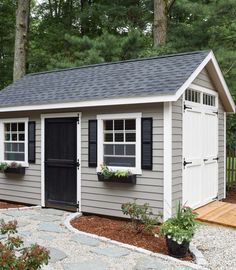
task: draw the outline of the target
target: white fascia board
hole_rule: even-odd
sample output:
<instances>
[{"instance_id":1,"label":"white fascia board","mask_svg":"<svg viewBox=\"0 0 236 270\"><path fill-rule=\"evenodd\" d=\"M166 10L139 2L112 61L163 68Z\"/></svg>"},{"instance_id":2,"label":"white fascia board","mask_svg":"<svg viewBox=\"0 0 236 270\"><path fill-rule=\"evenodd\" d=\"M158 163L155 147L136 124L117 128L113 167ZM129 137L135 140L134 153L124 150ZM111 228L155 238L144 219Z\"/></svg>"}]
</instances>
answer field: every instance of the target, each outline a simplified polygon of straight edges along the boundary
<instances>
[{"instance_id":1,"label":"white fascia board","mask_svg":"<svg viewBox=\"0 0 236 270\"><path fill-rule=\"evenodd\" d=\"M211 59L217 74L221 83L223 87L228 100L231 106L233 112L235 113L235 104L230 92L226 83L223 75L217 61L215 56L213 52L211 52Z\"/></svg>"},{"instance_id":2,"label":"white fascia board","mask_svg":"<svg viewBox=\"0 0 236 270\"><path fill-rule=\"evenodd\" d=\"M212 55L211 57L211 52L210 52L200 65L198 67L191 75L186 81L178 90L176 94L176 100L174 101L177 101L188 87L189 87L194 80L199 74L211 59Z\"/></svg>"},{"instance_id":3,"label":"white fascia board","mask_svg":"<svg viewBox=\"0 0 236 270\"><path fill-rule=\"evenodd\" d=\"M166 95L147 97L135 97L112 99L106 99L89 101L73 102L57 103L53 104L31 105L22 106L4 107L0 108L0 112L7 112L26 111L41 110L62 109L78 108L95 107L101 106L122 105L142 104L149 103L154 103L170 101L175 101L175 95Z\"/></svg>"}]
</instances>

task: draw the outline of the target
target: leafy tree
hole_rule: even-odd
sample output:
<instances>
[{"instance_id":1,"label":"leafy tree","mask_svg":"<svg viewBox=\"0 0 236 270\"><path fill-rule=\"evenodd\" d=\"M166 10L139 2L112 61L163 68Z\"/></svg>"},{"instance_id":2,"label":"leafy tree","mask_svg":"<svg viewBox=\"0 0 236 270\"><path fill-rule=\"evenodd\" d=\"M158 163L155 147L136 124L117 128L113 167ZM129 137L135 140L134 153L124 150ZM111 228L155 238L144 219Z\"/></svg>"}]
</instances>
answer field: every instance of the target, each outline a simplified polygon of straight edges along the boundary
<instances>
[{"instance_id":1,"label":"leafy tree","mask_svg":"<svg viewBox=\"0 0 236 270\"><path fill-rule=\"evenodd\" d=\"M16 1L8 0L2 0L0 3L0 89L4 88L6 86L11 83L13 76L12 77L13 71L14 48L15 19Z\"/></svg>"}]
</instances>

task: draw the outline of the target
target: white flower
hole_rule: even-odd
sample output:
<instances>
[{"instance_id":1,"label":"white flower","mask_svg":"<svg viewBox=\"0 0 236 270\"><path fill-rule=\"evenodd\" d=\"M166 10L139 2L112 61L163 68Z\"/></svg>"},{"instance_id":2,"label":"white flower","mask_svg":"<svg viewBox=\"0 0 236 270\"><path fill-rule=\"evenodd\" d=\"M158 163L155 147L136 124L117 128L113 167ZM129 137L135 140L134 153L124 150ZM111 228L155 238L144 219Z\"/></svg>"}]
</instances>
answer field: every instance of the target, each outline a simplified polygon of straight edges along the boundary
<instances>
[{"instance_id":1,"label":"white flower","mask_svg":"<svg viewBox=\"0 0 236 270\"><path fill-rule=\"evenodd\" d=\"M166 238L171 239L171 236L169 235L166 236L168 237Z\"/></svg>"}]
</instances>

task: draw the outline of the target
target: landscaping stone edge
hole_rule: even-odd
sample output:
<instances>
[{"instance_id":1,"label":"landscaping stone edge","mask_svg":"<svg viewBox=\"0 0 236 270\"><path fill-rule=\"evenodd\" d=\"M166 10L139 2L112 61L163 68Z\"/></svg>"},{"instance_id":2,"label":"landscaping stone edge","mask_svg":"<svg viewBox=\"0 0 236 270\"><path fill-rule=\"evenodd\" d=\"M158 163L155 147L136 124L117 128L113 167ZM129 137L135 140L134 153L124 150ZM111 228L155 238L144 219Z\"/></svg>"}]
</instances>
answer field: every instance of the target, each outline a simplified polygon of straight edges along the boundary
<instances>
[{"instance_id":1,"label":"landscaping stone edge","mask_svg":"<svg viewBox=\"0 0 236 270\"><path fill-rule=\"evenodd\" d=\"M79 217L83 214L78 212L77 213L73 213L68 215L64 222L65 227L72 232L76 234L78 234L90 237L99 240L120 246L128 249L134 251L138 252L165 260L169 260L175 262L180 263L183 265L191 267L194 269L209 270L208 265L208 263L201 251L197 249L195 245L191 243L190 246L190 252L192 253L195 260L196 264L180 260L177 259L170 256L161 254L159 253L155 253L153 252L142 248L127 244L104 237L93 234L80 231L72 226L71 223L74 219Z\"/></svg>"}]
</instances>

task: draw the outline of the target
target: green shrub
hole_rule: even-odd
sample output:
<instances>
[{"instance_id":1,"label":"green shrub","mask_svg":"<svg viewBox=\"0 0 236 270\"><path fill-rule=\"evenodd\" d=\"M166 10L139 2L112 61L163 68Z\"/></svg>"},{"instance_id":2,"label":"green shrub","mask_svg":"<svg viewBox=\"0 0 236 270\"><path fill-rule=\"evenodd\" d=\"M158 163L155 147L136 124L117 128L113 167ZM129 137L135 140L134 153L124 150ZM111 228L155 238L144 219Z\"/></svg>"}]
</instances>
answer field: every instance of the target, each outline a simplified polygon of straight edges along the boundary
<instances>
[{"instance_id":1,"label":"green shrub","mask_svg":"<svg viewBox=\"0 0 236 270\"><path fill-rule=\"evenodd\" d=\"M36 244L28 248L23 248L21 251L17 250L23 246L23 240L18 236L14 236L17 232L17 223L16 221L5 223L2 219L0 226L0 234L7 236L0 241L0 270L37 270L41 269L43 265L47 265L49 258L49 252L44 248Z\"/></svg>"},{"instance_id":2,"label":"green shrub","mask_svg":"<svg viewBox=\"0 0 236 270\"><path fill-rule=\"evenodd\" d=\"M190 242L192 239L198 223L197 222L196 220L197 214L194 214L191 208L185 206L181 207L180 202L177 207L176 215L173 217L164 222L161 226L161 234L179 243L180 244L184 242L185 241Z\"/></svg>"},{"instance_id":3,"label":"green shrub","mask_svg":"<svg viewBox=\"0 0 236 270\"><path fill-rule=\"evenodd\" d=\"M122 204L121 208L124 215L128 215L130 217L133 230L138 233L144 231L142 230L153 231L154 228L156 224L160 223L159 221L159 217L154 216L150 207L148 203L146 203L142 205L137 204L135 200L133 203L130 202Z\"/></svg>"}]
</instances>

